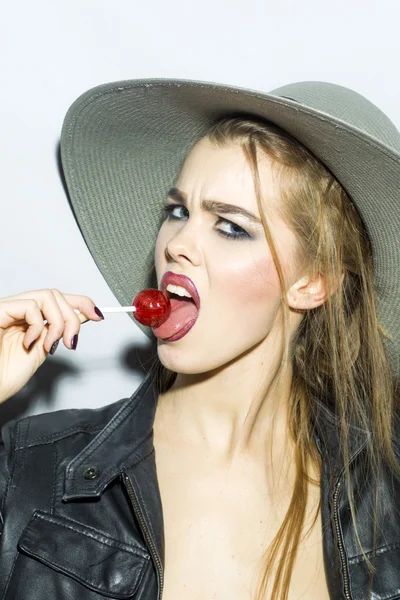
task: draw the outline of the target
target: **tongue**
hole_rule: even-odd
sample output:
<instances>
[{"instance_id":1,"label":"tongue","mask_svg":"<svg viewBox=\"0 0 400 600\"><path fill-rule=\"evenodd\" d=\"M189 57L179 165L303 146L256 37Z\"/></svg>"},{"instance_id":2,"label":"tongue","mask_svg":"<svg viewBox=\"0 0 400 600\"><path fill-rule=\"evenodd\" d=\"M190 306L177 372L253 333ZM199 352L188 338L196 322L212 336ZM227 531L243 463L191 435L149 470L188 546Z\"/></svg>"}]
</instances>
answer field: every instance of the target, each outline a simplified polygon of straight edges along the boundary
<instances>
[{"instance_id":1,"label":"tongue","mask_svg":"<svg viewBox=\"0 0 400 600\"><path fill-rule=\"evenodd\" d=\"M196 306L192 300L181 298L183 299L170 298L171 306L171 313L168 319L160 326L156 328L153 328L154 335L159 338L167 338L172 336L182 329L186 325L197 318L198 310Z\"/></svg>"}]
</instances>

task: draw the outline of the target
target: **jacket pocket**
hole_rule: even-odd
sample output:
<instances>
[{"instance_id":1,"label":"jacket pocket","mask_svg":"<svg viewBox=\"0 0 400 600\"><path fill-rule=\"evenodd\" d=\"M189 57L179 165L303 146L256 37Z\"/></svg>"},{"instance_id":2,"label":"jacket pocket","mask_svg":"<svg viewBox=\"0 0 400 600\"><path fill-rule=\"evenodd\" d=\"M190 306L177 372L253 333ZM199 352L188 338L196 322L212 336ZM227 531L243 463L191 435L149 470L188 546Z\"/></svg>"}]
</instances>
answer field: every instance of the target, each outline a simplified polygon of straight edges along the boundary
<instances>
[{"instance_id":1,"label":"jacket pocket","mask_svg":"<svg viewBox=\"0 0 400 600\"><path fill-rule=\"evenodd\" d=\"M54 570L44 578L60 578L60 573L74 580L87 588L104 596L119 599L133 598L138 590L145 570L151 558L139 548L115 540L91 528L72 520L35 510L32 518L21 535L18 546L20 551ZM60 586L60 581L55 585Z\"/></svg>"},{"instance_id":2,"label":"jacket pocket","mask_svg":"<svg viewBox=\"0 0 400 600\"><path fill-rule=\"evenodd\" d=\"M376 572L373 581L371 598L374 600L400 600L400 543L397 542L378 549L373 553L368 551L366 555L376 568ZM352 596L353 600L364 600L368 598L369 574L368 568L363 556L361 555L356 557L349 559L349 571L351 583Z\"/></svg>"}]
</instances>

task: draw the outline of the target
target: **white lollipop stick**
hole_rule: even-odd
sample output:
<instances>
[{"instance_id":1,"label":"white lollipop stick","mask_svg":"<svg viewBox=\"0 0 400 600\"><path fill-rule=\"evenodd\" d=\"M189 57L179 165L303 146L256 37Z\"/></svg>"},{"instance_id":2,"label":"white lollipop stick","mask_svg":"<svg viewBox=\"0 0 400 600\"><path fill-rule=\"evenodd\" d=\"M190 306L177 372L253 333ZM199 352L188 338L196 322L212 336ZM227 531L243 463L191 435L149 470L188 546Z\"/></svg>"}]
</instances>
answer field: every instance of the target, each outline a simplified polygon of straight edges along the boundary
<instances>
[{"instance_id":1,"label":"white lollipop stick","mask_svg":"<svg viewBox=\"0 0 400 600\"><path fill-rule=\"evenodd\" d=\"M136 307L132 306L127 306L125 307L108 307L100 308L101 312L104 313L109 313L128 312L134 312L136 311Z\"/></svg>"},{"instance_id":2,"label":"white lollipop stick","mask_svg":"<svg viewBox=\"0 0 400 600\"><path fill-rule=\"evenodd\" d=\"M106 313L111 313L130 312L134 312L136 311L136 307L132 306L128 306L124 307L108 307L100 308L100 310L103 314ZM77 309L73 309L76 313L80 313L81 312Z\"/></svg>"}]
</instances>

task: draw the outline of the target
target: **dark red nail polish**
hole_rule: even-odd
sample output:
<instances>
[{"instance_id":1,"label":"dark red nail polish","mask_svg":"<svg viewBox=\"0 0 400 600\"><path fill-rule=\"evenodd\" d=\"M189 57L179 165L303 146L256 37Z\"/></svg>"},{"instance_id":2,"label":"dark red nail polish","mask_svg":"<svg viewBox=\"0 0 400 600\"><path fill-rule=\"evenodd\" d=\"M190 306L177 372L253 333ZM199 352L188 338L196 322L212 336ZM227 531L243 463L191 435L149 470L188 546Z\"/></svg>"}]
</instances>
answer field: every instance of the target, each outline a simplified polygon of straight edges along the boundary
<instances>
[{"instance_id":1,"label":"dark red nail polish","mask_svg":"<svg viewBox=\"0 0 400 600\"><path fill-rule=\"evenodd\" d=\"M104 319L104 316L100 310L96 305L94 308L95 313L100 317L103 319Z\"/></svg>"},{"instance_id":2,"label":"dark red nail polish","mask_svg":"<svg viewBox=\"0 0 400 600\"><path fill-rule=\"evenodd\" d=\"M53 356L56 351L60 340L56 340L53 344L51 348L49 353Z\"/></svg>"},{"instance_id":3,"label":"dark red nail polish","mask_svg":"<svg viewBox=\"0 0 400 600\"><path fill-rule=\"evenodd\" d=\"M73 350L77 350L76 349L78 342L78 334L75 334L72 339L71 342L71 346Z\"/></svg>"},{"instance_id":4,"label":"dark red nail polish","mask_svg":"<svg viewBox=\"0 0 400 600\"><path fill-rule=\"evenodd\" d=\"M30 351L32 347L33 347L37 340L35 340L29 345L28 350L29 351Z\"/></svg>"}]
</instances>

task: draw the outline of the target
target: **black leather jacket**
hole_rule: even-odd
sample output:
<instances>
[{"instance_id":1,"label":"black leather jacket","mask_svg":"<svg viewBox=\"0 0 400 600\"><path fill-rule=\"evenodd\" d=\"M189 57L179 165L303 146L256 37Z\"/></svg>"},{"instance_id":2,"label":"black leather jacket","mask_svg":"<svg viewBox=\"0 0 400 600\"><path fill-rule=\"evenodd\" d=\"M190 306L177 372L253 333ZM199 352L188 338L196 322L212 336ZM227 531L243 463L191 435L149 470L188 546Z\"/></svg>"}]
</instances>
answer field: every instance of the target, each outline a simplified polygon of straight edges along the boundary
<instances>
[{"instance_id":1,"label":"black leather jacket","mask_svg":"<svg viewBox=\"0 0 400 600\"><path fill-rule=\"evenodd\" d=\"M152 430L157 399L149 374L131 397L99 409L65 410L26 418L7 424L3 429L4 445L0 447L0 600L94 600L115 599L160 600L162 596L164 553L162 509L157 480ZM351 523L337 438L334 414L322 406L314 436L323 461L321 488L321 503L324 544L324 561L330 596L334 599L367 600L368 572ZM373 587L373 600L394 600L400 598L400 517L399 512L400 484L383 471L380 483L382 520L378 533L378 550L375 561L377 571ZM361 431L353 428L351 468L355 483L355 500L361 540L367 552L372 548L371 513L373 500L363 463L363 451L367 438Z\"/></svg>"}]
</instances>

